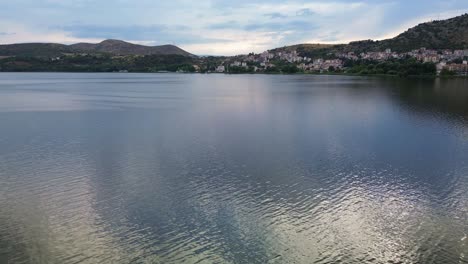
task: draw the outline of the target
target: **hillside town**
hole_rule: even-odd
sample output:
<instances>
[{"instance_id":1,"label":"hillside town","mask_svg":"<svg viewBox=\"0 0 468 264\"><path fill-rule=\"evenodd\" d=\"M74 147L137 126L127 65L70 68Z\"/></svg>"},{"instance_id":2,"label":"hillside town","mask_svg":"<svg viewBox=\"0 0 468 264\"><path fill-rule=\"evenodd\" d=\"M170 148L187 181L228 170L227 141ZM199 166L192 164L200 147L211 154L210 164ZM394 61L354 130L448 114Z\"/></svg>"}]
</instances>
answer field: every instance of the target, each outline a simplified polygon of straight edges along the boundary
<instances>
[{"instance_id":1,"label":"hillside town","mask_svg":"<svg viewBox=\"0 0 468 264\"><path fill-rule=\"evenodd\" d=\"M315 73L338 72L346 72L347 68L346 62L367 61L383 62L413 59L421 63L432 63L436 65L437 75L445 70L455 75L468 76L468 50L436 50L421 48L409 52L399 53L389 49L379 52L368 52L358 53L352 52L328 54L327 59L323 58L312 58L305 56L301 56L297 50L285 51L268 51L258 54L250 54L226 58L216 67L215 72L220 73L255 72L272 72L277 71L280 66L289 65L295 66L298 71Z\"/></svg>"}]
</instances>

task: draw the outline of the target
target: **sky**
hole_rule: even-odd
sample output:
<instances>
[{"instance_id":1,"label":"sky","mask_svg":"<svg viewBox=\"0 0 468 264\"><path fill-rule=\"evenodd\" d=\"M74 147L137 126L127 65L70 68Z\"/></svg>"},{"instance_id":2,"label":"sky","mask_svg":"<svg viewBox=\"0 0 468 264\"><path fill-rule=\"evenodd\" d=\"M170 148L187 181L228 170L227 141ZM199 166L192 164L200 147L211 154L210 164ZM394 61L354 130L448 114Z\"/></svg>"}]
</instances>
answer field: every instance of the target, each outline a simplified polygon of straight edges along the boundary
<instances>
[{"instance_id":1,"label":"sky","mask_svg":"<svg viewBox=\"0 0 468 264\"><path fill-rule=\"evenodd\" d=\"M174 44L194 54L201 55L231 55L265 51L272 48L301 43L347 43L354 40L391 38L420 23L438 19L444 19L468 13L468 0L311 0L307 1L249 0L116 0L0 0L0 44L35 42L51 42L69 44L80 42L99 42L105 39L119 39L140 44L151 45Z\"/></svg>"}]
</instances>

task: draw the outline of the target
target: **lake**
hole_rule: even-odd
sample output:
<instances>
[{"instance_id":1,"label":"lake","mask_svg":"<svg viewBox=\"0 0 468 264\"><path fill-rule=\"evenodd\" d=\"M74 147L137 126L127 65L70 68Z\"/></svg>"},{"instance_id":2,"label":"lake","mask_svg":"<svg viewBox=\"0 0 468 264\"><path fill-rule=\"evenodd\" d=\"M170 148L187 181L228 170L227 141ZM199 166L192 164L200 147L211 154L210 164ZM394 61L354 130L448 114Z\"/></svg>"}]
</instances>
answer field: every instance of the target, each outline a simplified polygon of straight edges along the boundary
<instances>
[{"instance_id":1,"label":"lake","mask_svg":"<svg viewBox=\"0 0 468 264\"><path fill-rule=\"evenodd\" d=\"M1 73L0 82L0 263L425 263L468 263L468 79L409 79L335 76L292 75L91 74L53 73Z\"/></svg>"}]
</instances>

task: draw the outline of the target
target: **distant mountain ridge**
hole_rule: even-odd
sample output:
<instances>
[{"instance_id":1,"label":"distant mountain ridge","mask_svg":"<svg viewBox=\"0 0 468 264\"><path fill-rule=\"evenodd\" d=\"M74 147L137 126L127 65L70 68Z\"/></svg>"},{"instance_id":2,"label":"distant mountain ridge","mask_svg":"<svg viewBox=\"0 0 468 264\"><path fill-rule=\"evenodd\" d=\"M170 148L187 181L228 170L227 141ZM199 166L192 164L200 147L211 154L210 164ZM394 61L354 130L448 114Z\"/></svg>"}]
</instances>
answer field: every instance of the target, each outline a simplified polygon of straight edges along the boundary
<instances>
[{"instance_id":1,"label":"distant mountain ridge","mask_svg":"<svg viewBox=\"0 0 468 264\"><path fill-rule=\"evenodd\" d=\"M194 56L176 46L172 45L150 46L146 46L142 45L134 44L120 40L108 39L97 44L85 43L78 43L69 46L74 50L79 51L85 51L109 53L113 54L122 55L175 55Z\"/></svg>"},{"instance_id":2,"label":"distant mountain ridge","mask_svg":"<svg viewBox=\"0 0 468 264\"><path fill-rule=\"evenodd\" d=\"M140 45L127 42L120 40L108 39L96 44L88 43L80 43L69 45L50 43L30 43L18 44L0 45L0 56L16 56L20 55L27 56L59 56L68 53L106 53L116 55L171 55L196 56L174 45L148 46Z\"/></svg>"},{"instance_id":3,"label":"distant mountain ridge","mask_svg":"<svg viewBox=\"0 0 468 264\"><path fill-rule=\"evenodd\" d=\"M422 23L404 32L393 38L379 41L369 40L354 41L347 44L301 44L274 49L273 51L296 49L300 54L311 57L322 56L328 53L343 52L354 52L356 53L374 51L383 51L388 48L394 51L401 52L405 52L424 47L428 49L449 49L453 50L458 49L468 49L468 13L463 15L445 20L441 20Z\"/></svg>"}]
</instances>

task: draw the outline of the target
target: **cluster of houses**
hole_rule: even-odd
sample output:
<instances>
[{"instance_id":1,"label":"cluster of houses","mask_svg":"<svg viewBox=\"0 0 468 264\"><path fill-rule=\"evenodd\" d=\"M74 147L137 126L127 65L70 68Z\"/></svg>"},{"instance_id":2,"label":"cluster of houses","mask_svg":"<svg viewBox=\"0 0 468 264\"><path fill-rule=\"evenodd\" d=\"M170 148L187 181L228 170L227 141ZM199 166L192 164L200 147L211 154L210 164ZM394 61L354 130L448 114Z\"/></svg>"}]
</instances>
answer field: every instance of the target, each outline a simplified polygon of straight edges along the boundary
<instances>
[{"instance_id":1,"label":"cluster of houses","mask_svg":"<svg viewBox=\"0 0 468 264\"><path fill-rule=\"evenodd\" d=\"M260 54L252 54L234 57L222 62L215 70L220 73L228 72L230 67L241 67L246 69L250 69L255 72L262 72L270 68L277 67L276 63L285 64L292 64L297 66L301 70L307 72L323 72L331 70L340 70L344 69L344 60L365 60L384 61L396 59L414 58L422 62L431 62L436 64L438 73L445 69L453 72L459 75L468 75L468 64L466 60L468 56L468 50L433 50L424 48L420 48L409 52L400 53L387 49L381 52L367 52L356 54L353 52L334 54L337 59L321 59L323 58L313 59L308 57L300 56L297 50L272 52L266 51Z\"/></svg>"},{"instance_id":2,"label":"cluster of houses","mask_svg":"<svg viewBox=\"0 0 468 264\"><path fill-rule=\"evenodd\" d=\"M317 72L321 72L333 70L338 70L343 68L343 61L340 59L325 60L323 59L315 59L317 60L313 60L313 62L308 64L304 63L298 64L298 68L304 71L309 71L313 72L313 71Z\"/></svg>"},{"instance_id":3,"label":"cluster of houses","mask_svg":"<svg viewBox=\"0 0 468 264\"><path fill-rule=\"evenodd\" d=\"M353 60L358 60L362 59L366 60L385 61L391 59L395 59L402 58L399 53L393 52L392 53L391 49L387 49L383 52L368 52L357 54L354 53L356 52L340 53L336 53L335 56L339 58Z\"/></svg>"},{"instance_id":4,"label":"cluster of houses","mask_svg":"<svg viewBox=\"0 0 468 264\"><path fill-rule=\"evenodd\" d=\"M367 60L384 61L392 59L403 59L408 57L417 59L418 61L435 63L436 65L438 74L445 69L460 75L468 75L468 64L466 59L468 56L468 50L436 50L422 48L403 53L392 52L390 48L383 52L369 52L357 54L357 55L353 52L335 54L338 58L356 60L363 59ZM455 63L458 59L459 63Z\"/></svg>"},{"instance_id":5,"label":"cluster of houses","mask_svg":"<svg viewBox=\"0 0 468 264\"><path fill-rule=\"evenodd\" d=\"M466 59L468 56L468 50L443 50L439 51L422 48L421 49L412 51L408 53L408 55L417 59L424 62L431 62L436 64L438 75L443 69L453 72L458 75L468 76L468 63Z\"/></svg>"},{"instance_id":6,"label":"cluster of houses","mask_svg":"<svg viewBox=\"0 0 468 264\"><path fill-rule=\"evenodd\" d=\"M383 52L368 52L357 54L353 52L345 53L339 53L335 54L337 58L342 58L354 60L365 59L369 60L384 61L391 59L403 59L407 57L415 58L420 61L425 62L430 62L437 63L441 61L450 61L458 59L462 59L468 56L468 50L433 50L424 48L420 48L409 52L401 53L394 52L393 53L391 49L387 49Z\"/></svg>"},{"instance_id":7,"label":"cluster of houses","mask_svg":"<svg viewBox=\"0 0 468 264\"><path fill-rule=\"evenodd\" d=\"M446 61L442 61L437 64L436 63L437 73L439 74L444 70L446 70L453 73L457 75L466 76L468 76L468 63L465 59L461 64L459 63L447 63Z\"/></svg>"},{"instance_id":8,"label":"cluster of houses","mask_svg":"<svg viewBox=\"0 0 468 264\"><path fill-rule=\"evenodd\" d=\"M267 51L260 54L251 54L243 56L238 56L234 57L234 61L223 61L221 65L217 66L215 71L219 73L228 72L230 67L238 67L249 68L256 72L262 72L270 68L273 68L279 66L274 62L280 62L280 64L291 64L295 65L300 69L304 71L315 71L320 72L327 71L332 68L335 69L343 69L343 61L340 59L327 60L321 59L314 59L304 56L300 56L296 50L291 51L283 51L274 53Z\"/></svg>"}]
</instances>

